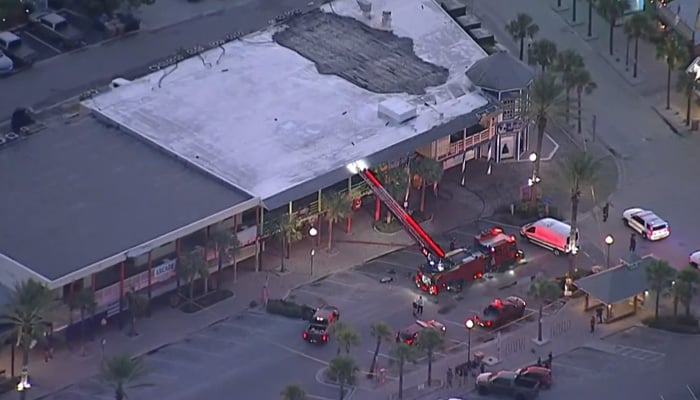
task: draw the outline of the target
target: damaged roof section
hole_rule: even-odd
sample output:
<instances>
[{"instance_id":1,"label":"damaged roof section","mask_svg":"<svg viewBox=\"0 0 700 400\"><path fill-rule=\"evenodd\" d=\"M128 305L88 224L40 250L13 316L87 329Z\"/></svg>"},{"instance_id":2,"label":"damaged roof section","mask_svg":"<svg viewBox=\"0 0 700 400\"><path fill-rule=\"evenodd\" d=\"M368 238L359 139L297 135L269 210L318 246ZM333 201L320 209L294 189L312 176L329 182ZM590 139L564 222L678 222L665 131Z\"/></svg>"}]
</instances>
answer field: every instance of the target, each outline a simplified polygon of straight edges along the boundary
<instances>
[{"instance_id":1,"label":"damaged roof section","mask_svg":"<svg viewBox=\"0 0 700 400\"><path fill-rule=\"evenodd\" d=\"M391 32L373 28L353 18L317 11L291 18L286 29L275 34L273 38L277 43L298 53L314 63L321 74L336 75L364 89L377 93L393 93L424 94L427 88L444 84L448 80L449 69L424 61L415 54L413 39L400 37Z\"/></svg>"}]
</instances>

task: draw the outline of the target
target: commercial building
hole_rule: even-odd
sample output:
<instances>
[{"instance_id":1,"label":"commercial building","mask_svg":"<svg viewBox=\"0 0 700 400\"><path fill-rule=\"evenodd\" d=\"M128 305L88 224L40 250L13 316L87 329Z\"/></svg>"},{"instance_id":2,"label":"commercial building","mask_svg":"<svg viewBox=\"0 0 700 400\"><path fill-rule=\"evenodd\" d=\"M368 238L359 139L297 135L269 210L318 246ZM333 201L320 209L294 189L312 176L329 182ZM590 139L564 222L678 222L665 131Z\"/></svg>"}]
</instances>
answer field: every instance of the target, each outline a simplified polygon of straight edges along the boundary
<instances>
[{"instance_id":1,"label":"commercial building","mask_svg":"<svg viewBox=\"0 0 700 400\"><path fill-rule=\"evenodd\" d=\"M0 279L6 286L31 277L68 296L83 286L95 290L99 313L111 316L123 309L126 291L139 291L150 297L173 288L178 257L193 246L205 244L212 230L232 229L243 246L237 260L259 256L275 219L295 213L301 222L315 220L322 211L322 191L329 188L363 194L362 185L351 177L345 166L361 158L374 165L412 156L416 151L449 167L475 157L484 157L497 142L500 117L497 100L485 94L468 80L465 70L488 55L432 0L385 0L381 10L361 10L356 0L337 0L314 12L294 16L268 29L226 42L83 102L82 115L71 123L52 127L0 149L0 182L10 194L3 197L2 228ZM209 247L206 257L214 265L218 253Z\"/></svg>"}]
</instances>

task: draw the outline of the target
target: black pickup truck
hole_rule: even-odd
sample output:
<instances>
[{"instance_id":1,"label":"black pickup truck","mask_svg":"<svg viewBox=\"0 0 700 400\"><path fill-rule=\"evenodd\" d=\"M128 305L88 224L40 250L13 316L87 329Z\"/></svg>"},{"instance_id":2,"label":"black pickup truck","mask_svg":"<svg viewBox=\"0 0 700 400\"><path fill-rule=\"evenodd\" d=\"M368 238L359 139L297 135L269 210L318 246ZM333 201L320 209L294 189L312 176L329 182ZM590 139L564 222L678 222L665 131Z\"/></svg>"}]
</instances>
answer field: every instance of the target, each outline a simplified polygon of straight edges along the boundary
<instances>
[{"instance_id":1,"label":"black pickup truck","mask_svg":"<svg viewBox=\"0 0 700 400\"><path fill-rule=\"evenodd\" d=\"M308 326L303 333L303 339L310 343L327 343L329 338L329 325L324 323L312 322Z\"/></svg>"},{"instance_id":2,"label":"black pickup truck","mask_svg":"<svg viewBox=\"0 0 700 400\"><path fill-rule=\"evenodd\" d=\"M477 390L480 395L486 395L491 394L510 397L516 400L531 400L537 397L539 393L540 385L538 381L533 379L523 379L516 372L510 371L501 371L494 373L483 373L477 376L475 384Z\"/></svg>"}]
</instances>

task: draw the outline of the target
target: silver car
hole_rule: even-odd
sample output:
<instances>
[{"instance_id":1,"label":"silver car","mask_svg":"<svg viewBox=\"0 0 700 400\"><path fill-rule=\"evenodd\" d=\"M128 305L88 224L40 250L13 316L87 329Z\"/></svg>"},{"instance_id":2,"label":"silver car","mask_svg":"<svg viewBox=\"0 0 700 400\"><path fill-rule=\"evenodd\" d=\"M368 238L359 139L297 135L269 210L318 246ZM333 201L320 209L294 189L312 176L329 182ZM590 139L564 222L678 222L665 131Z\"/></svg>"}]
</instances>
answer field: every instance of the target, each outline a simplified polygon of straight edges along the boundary
<instances>
[{"instance_id":1,"label":"silver car","mask_svg":"<svg viewBox=\"0 0 700 400\"><path fill-rule=\"evenodd\" d=\"M14 63L13 63L12 59L11 59L1 51L0 52L0 75L4 75L9 74L13 71L14 67Z\"/></svg>"}]
</instances>

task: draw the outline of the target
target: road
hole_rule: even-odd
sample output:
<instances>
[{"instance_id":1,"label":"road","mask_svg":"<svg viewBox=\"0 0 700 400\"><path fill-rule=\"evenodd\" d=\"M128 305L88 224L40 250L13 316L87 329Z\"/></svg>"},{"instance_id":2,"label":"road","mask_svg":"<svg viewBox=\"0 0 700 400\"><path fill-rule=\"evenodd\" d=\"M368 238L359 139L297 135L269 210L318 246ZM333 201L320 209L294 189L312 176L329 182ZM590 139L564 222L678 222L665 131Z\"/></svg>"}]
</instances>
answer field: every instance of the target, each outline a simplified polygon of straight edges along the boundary
<instances>
[{"instance_id":1,"label":"road","mask_svg":"<svg viewBox=\"0 0 700 400\"><path fill-rule=\"evenodd\" d=\"M280 0L272 2L255 0L231 0L235 5L218 14L188 21L181 24L154 31L144 32L100 46L88 48L72 53L62 55L38 64L31 69L0 81L0 121L8 119L15 108L31 106L39 108L54 104L89 89L103 85L117 77L133 78L146 74L148 66L175 54L177 47L189 48L199 44L207 44L213 41L223 39L227 34L237 32L251 32L261 29L272 19L294 9L306 9L311 7L309 0Z\"/></svg>"},{"instance_id":2,"label":"road","mask_svg":"<svg viewBox=\"0 0 700 400\"><path fill-rule=\"evenodd\" d=\"M611 198L610 220L603 224L599 218L587 218L580 222L580 233L599 248L604 249L603 239L608 233L617 238L611 249L611 259L616 260L627 255L631 231L621 224L621 215L625 208L636 207L651 209L670 223L672 234L670 238L654 243L638 241L637 254L652 253L679 268L687 266L689 253L700 248L696 230L700 223L700 213L696 212L696 199L700 194L696 185L695 161L700 139L696 136L682 137L674 134L652 109L658 98L649 92L660 88L657 82L650 82L658 76L645 76L650 83L631 87L608 63L602 56L606 50L606 26L599 24L598 40L584 41L580 29L569 26L561 16L554 12L548 0L534 0L519 2L508 0L494 0L487 2L476 2L476 10L487 28L493 31L499 41L514 51L516 45L505 31L504 26L519 13L528 13L540 27L537 38L549 38L555 41L559 49L574 49L582 55L598 88L584 99L584 116L587 127L593 114L597 116L597 136L616 156L624 171L624 179L618 191Z\"/></svg>"}]
</instances>

